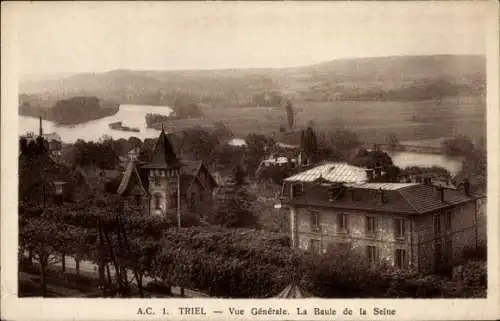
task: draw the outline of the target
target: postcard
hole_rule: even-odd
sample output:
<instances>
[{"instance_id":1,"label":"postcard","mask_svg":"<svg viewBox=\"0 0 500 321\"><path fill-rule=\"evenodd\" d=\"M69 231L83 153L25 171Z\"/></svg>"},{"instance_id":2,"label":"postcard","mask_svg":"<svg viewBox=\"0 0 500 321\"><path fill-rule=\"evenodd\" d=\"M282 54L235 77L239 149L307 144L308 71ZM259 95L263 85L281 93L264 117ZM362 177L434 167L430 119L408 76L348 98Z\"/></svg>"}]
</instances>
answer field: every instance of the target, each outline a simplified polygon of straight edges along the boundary
<instances>
[{"instance_id":1,"label":"postcard","mask_svg":"<svg viewBox=\"0 0 500 321\"><path fill-rule=\"evenodd\" d=\"M499 6L496 1L324 2L21 2L2 3L2 56L1 276L2 320L441 320L493 320L499 318L499 68Z\"/></svg>"}]
</instances>

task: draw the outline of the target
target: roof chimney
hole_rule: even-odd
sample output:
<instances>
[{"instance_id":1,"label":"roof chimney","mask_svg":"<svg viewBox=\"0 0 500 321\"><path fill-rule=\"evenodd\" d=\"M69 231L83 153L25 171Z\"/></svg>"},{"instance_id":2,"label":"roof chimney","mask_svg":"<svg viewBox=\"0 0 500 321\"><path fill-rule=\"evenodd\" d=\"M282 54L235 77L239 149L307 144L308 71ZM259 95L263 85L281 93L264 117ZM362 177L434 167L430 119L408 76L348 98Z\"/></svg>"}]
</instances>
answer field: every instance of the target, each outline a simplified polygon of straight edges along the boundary
<instances>
[{"instance_id":1,"label":"roof chimney","mask_svg":"<svg viewBox=\"0 0 500 321\"><path fill-rule=\"evenodd\" d=\"M374 174L373 169L366 169L366 173L368 181L369 182L373 182L374 176Z\"/></svg>"},{"instance_id":2,"label":"roof chimney","mask_svg":"<svg viewBox=\"0 0 500 321\"><path fill-rule=\"evenodd\" d=\"M441 202L444 202L444 188L441 186L436 186L437 193L438 197Z\"/></svg>"},{"instance_id":3,"label":"roof chimney","mask_svg":"<svg viewBox=\"0 0 500 321\"><path fill-rule=\"evenodd\" d=\"M468 179L464 179L463 184L464 193L466 196L470 196L471 192L470 194L470 183Z\"/></svg>"},{"instance_id":4,"label":"roof chimney","mask_svg":"<svg viewBox=\"0 0 500 321\"><path fill-rule=\"evenodd\" d=\"M386 203L385 194L383 189L381 188L379 188L380 203Z\"/></svg>"},{"instance_id":5,"label":"roof chimney","mask_svg":"<svg viewBox=\"0 0 500 321\"><path fill-rule=\"evenodd\" d=\"M39 120L39 136L42 137L43 135L42 121L42 117L40 115Z\"/></svg>"}]
</instances>

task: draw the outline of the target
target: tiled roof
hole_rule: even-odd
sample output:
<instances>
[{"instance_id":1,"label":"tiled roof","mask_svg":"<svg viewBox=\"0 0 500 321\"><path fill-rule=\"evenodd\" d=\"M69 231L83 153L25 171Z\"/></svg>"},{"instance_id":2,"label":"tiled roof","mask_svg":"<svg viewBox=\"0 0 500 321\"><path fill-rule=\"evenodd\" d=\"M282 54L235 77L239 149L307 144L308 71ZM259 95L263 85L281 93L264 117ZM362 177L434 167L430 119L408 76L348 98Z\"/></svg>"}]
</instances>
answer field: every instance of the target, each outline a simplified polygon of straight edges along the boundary
<instances>
[{"instance_id":1,"label":"tiled roof","mask_svg":"<svg viewBox=\"0 0 500 321\"><path fill-rule=\"evenodd\" d=\"M441 201L439 192L436 187L430 185L418 184L384 183L386 184L372 183L352 185L351 183L350 187L344 186L341 191L334 200L330 200L330 194L327 187L320 185L315 185L301 195L292 200L291 204L299 206L326 207L350 210L358 210L399 214L420 214L434 211L446 208L477 199L477 195L466 196L463 191L451 189L443 189L444 199Z\"/></svg>"},{"instance_id":2,"label":"tiled roof","mask_svg":"<svg viewBox=\"0 0 500 321\"><path fill-rule=\"evenodd\" d=\"M348 187L359 188L369 189L373 189L380 190L378 189L389 190L399 190L408 187L416 185L419 185L419 183L355 183L351 184L344 184Z\"/></svg>"},{"instance_id":3,"label":"tiled roof","mask_svg":"<svg viewBox=\"0 0 500 321\"><path fill-rule=\"evenodd\" d=\"M147 190L145 188L143 184L143 180L140 176L134 161L131 161L127 166L120 184L118 188L117 193L122 194L124 194L127 190L130 184L130 180L134 177L140 185L143 191L147 194Z\"/></svg>"},{"instance_id":4,"label":"tiled roof","mask_svg":"<svg viewBox=\"0 0 500 321\"><path fill-rule=\"evenodd\" d=\"M176 154L173 146L168 137L166 133L162 130L159 137L156 142L153 150L153 154L152 161L148 164L142 167L147 168L159 168L163 169L175 167L179 166L179 161Z\"/></svg>"},{"instance_id":5,"label":"tiled roof","mask_svg":"<svg viewBox=\"0 0 500 321\"><path fill-rule=\"evenodd\" d=\"M181 163L182 167L181 168L181 172L182 174L191 175L196 175L199 170L201 167L203 162L201 161L194 161L182 160Z\"/></svg>"},{"instance_id":6,"label":"tiled roof","mask_svg":"<svg viewBox=\"0 0 500 321\"><path fill-rule=\"evenodd\" d=\"M287 178L283 181L288 182L311 182L316 180L321 177L323 179L332 182L359 183L365 182L368 180L365 169L360 167L350 165L346 163L326 163Z\"/></svg>"}]
</instances>

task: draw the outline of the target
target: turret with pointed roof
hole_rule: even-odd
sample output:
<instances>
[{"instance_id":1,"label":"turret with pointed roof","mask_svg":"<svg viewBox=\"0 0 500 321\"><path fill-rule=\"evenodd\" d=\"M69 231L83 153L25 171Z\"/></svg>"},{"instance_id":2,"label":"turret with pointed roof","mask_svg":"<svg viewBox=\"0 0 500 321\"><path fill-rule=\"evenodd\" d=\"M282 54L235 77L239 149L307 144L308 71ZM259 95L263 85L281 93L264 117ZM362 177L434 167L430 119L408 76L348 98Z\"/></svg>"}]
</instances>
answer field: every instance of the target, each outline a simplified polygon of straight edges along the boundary
<instances>
[{"instance_id":1,"label":"turret with pointed roof","mask_svg":"<svg viewBox=\"0 0 500 321\"><path fill-rule=\"evenodd\" d=\"M173 146L163 128L163 126L159 137L155 144L153 151L153 156L151 162L148 164L143 166L143 168L160 169L179 169L182 165L177 156L174 150Z\"/></svg>"},{"instance_id":2,"label":"turret with pointed roof","mask_svg":"<svg viewBox=\"0 0 500 321\"><path fill-rule=\"evenodd\" d=\"M153 149L153 155L150 162L140 166L138 161L131 160L125 171L120 185L117 192L122 195L129 208L141 208L143 213L148 213L152 215L172 215L178 211L194 211L198 209L206 211L213 199L213 193L217 184L208 170L201 161L192 161L182 160L177 157L171 140L162 127L162 129ZM177 205L180 200L180 209Z\"/></svg>"}]
</instances>

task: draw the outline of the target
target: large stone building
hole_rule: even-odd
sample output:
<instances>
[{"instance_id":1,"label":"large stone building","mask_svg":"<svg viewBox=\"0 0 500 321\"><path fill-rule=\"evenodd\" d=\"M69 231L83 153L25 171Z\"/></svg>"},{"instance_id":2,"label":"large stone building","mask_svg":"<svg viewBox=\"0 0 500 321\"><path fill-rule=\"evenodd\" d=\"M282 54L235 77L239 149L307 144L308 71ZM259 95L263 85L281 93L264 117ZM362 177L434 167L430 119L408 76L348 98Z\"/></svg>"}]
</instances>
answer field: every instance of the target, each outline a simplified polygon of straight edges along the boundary
<instances>
[{"instance_id":1,"label":"large stone building","mask_svg":"<svg viewBox=\"0 0 500 321\"><path fill-rule=\"evenodd\" d=\"M416 183L377 183L373 182L376 175L372 171L342 163L327 163L285 179L282 193L284 205L289 209L292 244L297 247L320 254L326 252L329 246L341 247L348 251L356 251L370 264L374 265L384 263L400 268L414 267L424 273L451 266L460 259L463 251L467 247L477 247L485 244L485 233L486 218L483 212L479 210L479 202L483 197L470 192L467 182L462 190L435 186L428 180L426 184Z\"/></svg>"},{"instance_id":2,"label":"large stone building","mask_svg":"<svg viewBox=\"0 0 500 321\"><path fill-rule=\"evenodd\" d=\"M121 194L126 208L140 211L145 215L159 215L175 218L179 209L181 213L197 214L202 218L213 204L215 190L217 185L214 179L202 161L191 161L179 159L176 154L167 134L162 130L153 150L153 155L151 161L147 163L140 163L136 157L132 157L125 171L117 192Z\"/></svg>"}]
</instances>

